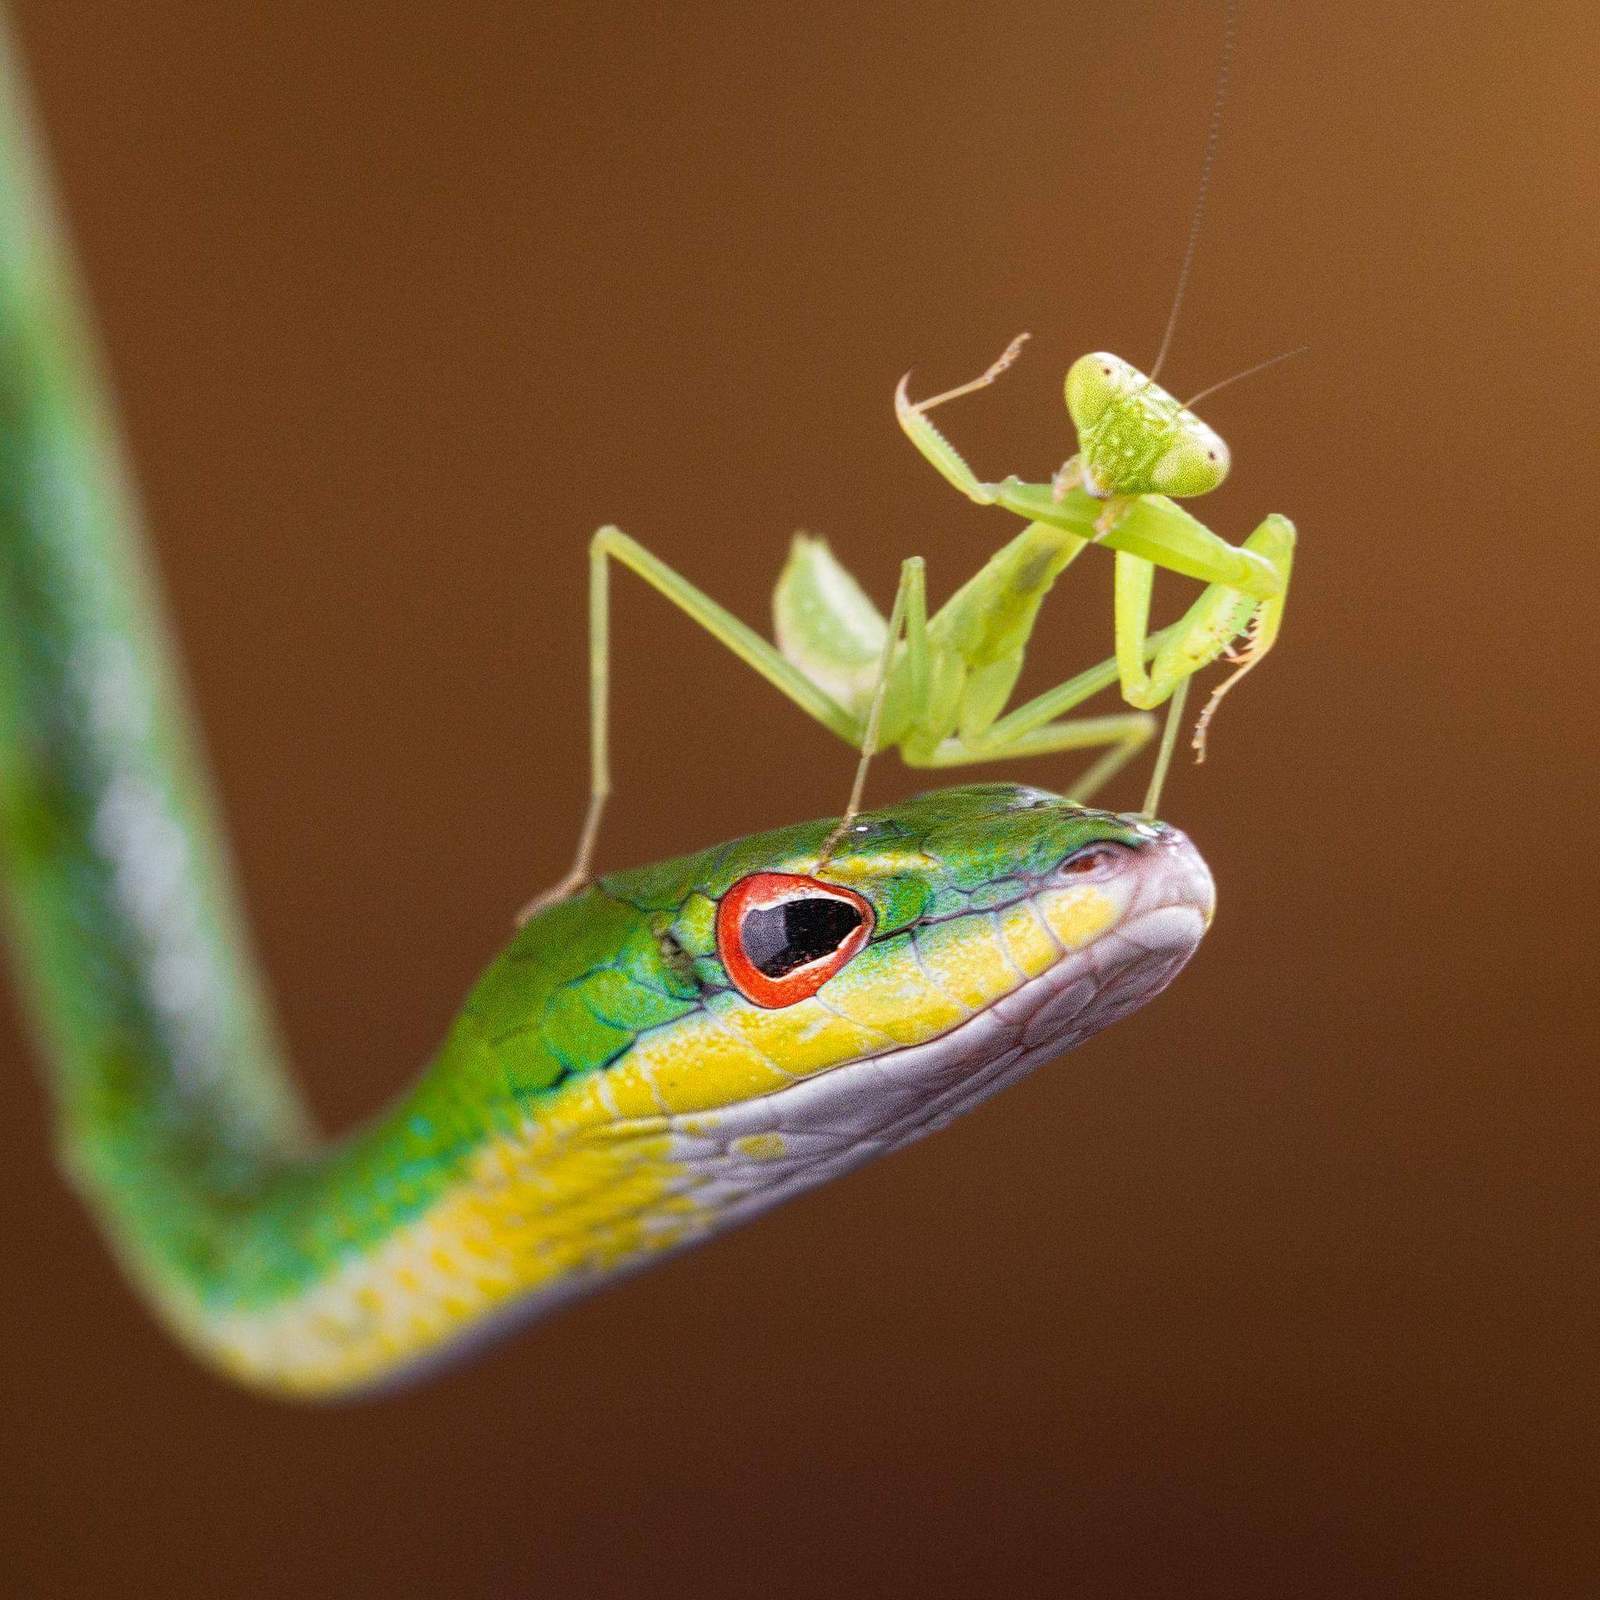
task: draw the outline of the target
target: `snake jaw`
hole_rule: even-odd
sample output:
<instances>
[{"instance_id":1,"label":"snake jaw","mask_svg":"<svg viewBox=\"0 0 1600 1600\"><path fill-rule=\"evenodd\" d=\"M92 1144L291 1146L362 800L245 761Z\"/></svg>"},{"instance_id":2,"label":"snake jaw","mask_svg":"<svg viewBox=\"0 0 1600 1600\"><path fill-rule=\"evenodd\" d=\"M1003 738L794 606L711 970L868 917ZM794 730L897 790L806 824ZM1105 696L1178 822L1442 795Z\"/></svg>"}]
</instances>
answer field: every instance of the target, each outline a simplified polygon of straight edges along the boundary
<instances>
[{"instance_id":1,"label":"snake jaw","mask_svg":"<svg viewBox=\"0 0 1600 1600\"><path fill-rule=\"evenodd\" d=\"M1183 834L1166 827L1134 856L1132 892L1116 922L1079 949L1065 951L1045 970L1018 983L1010 993L934 1038L832 1068L768 1094L711 1113L672 1119L672 1158L686 1173L686 1188L708 1232L741 1222L805 1190L927 1134L1154 998L1186 964L1210 924L1215 902L1214 882L1199 853Z\"/></svg>"}]
</instances>

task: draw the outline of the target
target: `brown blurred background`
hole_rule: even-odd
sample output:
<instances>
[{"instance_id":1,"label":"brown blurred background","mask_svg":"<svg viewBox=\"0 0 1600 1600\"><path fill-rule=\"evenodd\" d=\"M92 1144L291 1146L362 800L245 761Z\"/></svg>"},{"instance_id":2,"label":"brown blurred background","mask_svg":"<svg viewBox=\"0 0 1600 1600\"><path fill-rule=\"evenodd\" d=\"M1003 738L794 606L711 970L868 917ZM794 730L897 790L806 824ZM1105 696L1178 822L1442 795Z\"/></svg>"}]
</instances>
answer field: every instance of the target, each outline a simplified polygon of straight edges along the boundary
<instances>
[{"instance_id":1,"label":"brown blurred background","mask_svg":"<svg viewBox=\"0 0 1600 1600\"><path fill-rule=\"evenodd\" d=\"M1302 341L1312 353L1209 404L1237 464L1204 516L1235 539L1271 509L1298 520L1302 552L1281 653L1227 704L1206 769L1181 769L1166 802L1214 863L1223 911L1196 964L1165 999L949 1131L392 1400L318 1412L261 1403L193 1368L148 1322L50 1167L48 1121L7 999L1 1585L11 1595L1582 1596L1600 1591L1596 1027L1596 105L1600 20L1580 3L1250 5L1210 211L1170 379L1189 390ZM1013 374L945 419L985 472L1047 473L1069 446L1058 383L1070 357L1101 345L1147 361L1159 337L1188 221L1220 30L1214 4L418 4L26 3L15 8L95 299L255 919L308 1092L333 1126L370 1111L418 1066L519 903L565 865L584 802L584 539L613 518L755 622L794 527L821 530L885 599L902 555L923 551L939 595L970 573L1011 526L959 500L903 443L888 401L905 367L928 389L971 376L1021 327L1036 339ZM836 808L849 780L848 754L658 600L621 578L613 867ZM1109 648L1109 563L1086 558L1047 614L1029 684L1057 680ZM924 781L886 760L872 792L903 795ZM1046 761L991 774L1059 784L1068 767Z\"/></svg>"}]
</instances>

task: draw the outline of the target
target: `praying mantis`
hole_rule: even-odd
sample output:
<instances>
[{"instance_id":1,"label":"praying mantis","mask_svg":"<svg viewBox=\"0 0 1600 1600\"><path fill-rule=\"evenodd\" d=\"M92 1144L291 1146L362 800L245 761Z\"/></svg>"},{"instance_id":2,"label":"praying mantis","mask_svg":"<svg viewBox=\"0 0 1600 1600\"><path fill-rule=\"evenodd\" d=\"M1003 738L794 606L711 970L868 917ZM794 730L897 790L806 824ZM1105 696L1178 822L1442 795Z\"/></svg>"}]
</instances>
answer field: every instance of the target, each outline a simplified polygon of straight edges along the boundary
<instances>
[{"instance_id":1,"label":"praying mantis","mask_svg":"<svg viewBox=\"0 0 1600 1600\"><path fill-rule=\"evenodd\" d=\"M798 534L773 592L774 640L769 642L619 528L601 527L589 544L591 794L572 867L558 883L524 908L522 919L586 884L611 786L608 721L610 565L617 562L656 589L800 708L859 752L855 780L845 810L819 852L819 872L859 811L870 761L880 748L897 746L907 766L934 769L1083 750L1102 751L1065 790L1084 803L1143 749L1154 734L1153 711L1170 706L1142 810L1153 816L1172 756L1191 677L1222 657L1235 669L1212 693L1193 732L1197 760L1204 760L1209 726L1224 695L1272 649L1281 626L1297 536L1288 518L1269 514L1239 546L1228 543L1177 503L1218 488L1231 468L1228 446L1191 408L1223 383L1181 402L1156 382L1171 344L1197 241L1224 102L1238 5L1229 0L1217 86L1188 241L1161 345L1149 375L1109 352L1085 354L1065 374L1065 403L1079 446L1048 482L982 481L928 416L937 407L991 385L1014 361L1028 335L1020 334L979 378L915 403L902 377L893 399L898 423L920 454L967 499L1021 516L1026 524L930 617L924 558L905 558L887 619L821 538ZM1061 573L1093 544L1114 552L1114 654L1008 712L1042 603ZM1152 633L1150 615L1157 567L1206 585L1179 620ZM1130 711L1096 716L1069 715L1115 683ZM1279 355L1225 381L1229 384L1286 358Z\"/></svg>"},{"instance_id":2,"label":"praying mantis","mask_svg":"<svg viewBox=\"0 0 1600 1600\"><path fill-rule=\"evenodd\" d=\"M587 882L611 782L608 721L610 565L617 562L657 590L801 709L860 752L854 789L823 860L859 809L869 761L880 748L898 747L907 766L933 769L1085 749L1105 750L1065 791L1084 802L1146 745L1155 730L1149 712L1173 702L1145 810L1155 809L1189 678L1227 653L1236 671L1213 693L1194 738L1199 754L1219 698L1272 648L1281 624L1296 535L1288 518L1271 514L1237 547L1223 540L1175 502L1216 488L1229 470L1227 446L1194 412L1127 362L1103 352L1082 357L1068 371L1064 394L1080 447L1050 482L981 481L927 416L934 407L991 383L1015 359L1025 334L974 382L914 404L902 379L895 397L897 420L918 451L967 498L1026 518L1026 525L930 617L923 557L906 558L887 619L821 539L797 534L774 591L775 642L769 642L619 528L602 527L590 544L591 793L577 852L569 873L527 910L564 898ZM1065 568L1094 543L1115 552L1115 654L1006 713L1044 597ZM1148 621L1157 566L1207 584L1182 618L1153 634ZM1116 683L1131 712L1069 718L1082 703Z\"/></svg>"}]
</instances>

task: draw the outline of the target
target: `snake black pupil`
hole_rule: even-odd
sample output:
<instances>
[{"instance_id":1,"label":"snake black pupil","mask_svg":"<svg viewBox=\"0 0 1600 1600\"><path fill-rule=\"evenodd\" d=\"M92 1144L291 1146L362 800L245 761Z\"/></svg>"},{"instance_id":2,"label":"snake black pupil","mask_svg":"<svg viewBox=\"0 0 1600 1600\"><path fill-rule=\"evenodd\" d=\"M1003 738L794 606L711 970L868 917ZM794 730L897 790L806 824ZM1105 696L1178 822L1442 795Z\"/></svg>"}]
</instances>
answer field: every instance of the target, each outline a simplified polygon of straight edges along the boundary
<instances>
[{"instance_id":1,"label":"snake black pupil","mask_svg":"<svg viewBox=\"0 0 1600 1600\"><path fill-rule=\"evenodd\" d=\"M745 956L765 976L778 980L800 967L833 953L863 921L860 910L846 901L824 896L792 899L777 905L754 908L746 914L740 929Z\"/></svg>"}]
</instances>

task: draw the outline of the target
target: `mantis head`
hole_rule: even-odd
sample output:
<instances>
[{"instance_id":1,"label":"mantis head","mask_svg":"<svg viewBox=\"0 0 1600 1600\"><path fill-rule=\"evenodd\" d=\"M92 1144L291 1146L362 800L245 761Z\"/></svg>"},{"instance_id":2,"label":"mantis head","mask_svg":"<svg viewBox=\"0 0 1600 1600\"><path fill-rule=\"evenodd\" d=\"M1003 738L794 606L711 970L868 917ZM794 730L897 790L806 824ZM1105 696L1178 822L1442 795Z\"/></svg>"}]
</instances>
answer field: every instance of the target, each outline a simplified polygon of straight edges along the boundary
<instances>
[{"instance_id":1,"label":"mantis head","mask_svg":"<svg viewBox=\"0 0 1600 1600\"><path fill-rule=\"evenodd\" d=\"M1078 435L1083 487L1096 498L1157 493L1183 498L1207 493L1224 482L1230 467L1230 453L1221 437L1177 399L1134 366L1111 353L1099 352L1080 357L1070 368L1065 381L1065 402Z\"/></svg>"}]
</instances>

